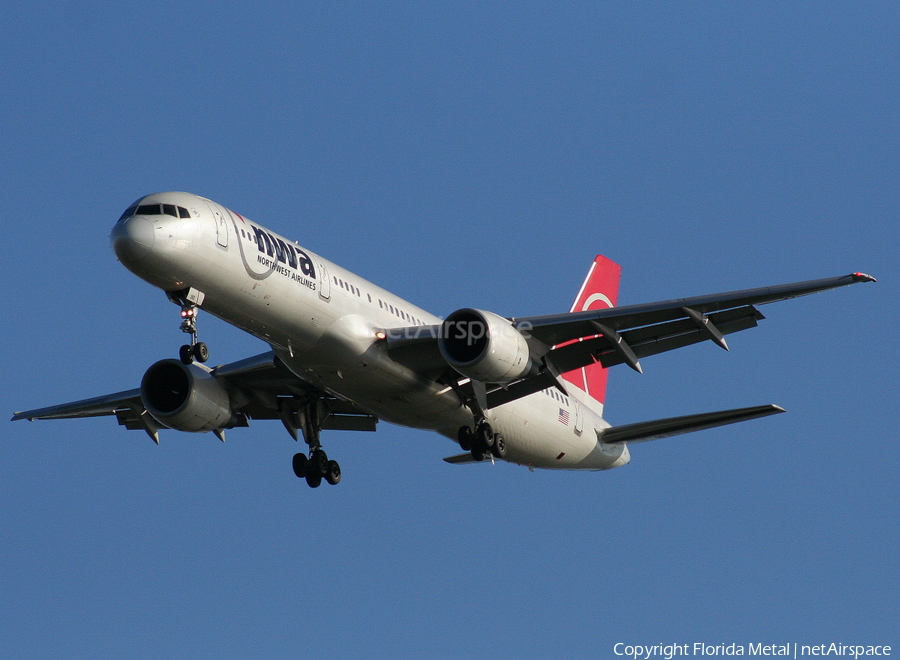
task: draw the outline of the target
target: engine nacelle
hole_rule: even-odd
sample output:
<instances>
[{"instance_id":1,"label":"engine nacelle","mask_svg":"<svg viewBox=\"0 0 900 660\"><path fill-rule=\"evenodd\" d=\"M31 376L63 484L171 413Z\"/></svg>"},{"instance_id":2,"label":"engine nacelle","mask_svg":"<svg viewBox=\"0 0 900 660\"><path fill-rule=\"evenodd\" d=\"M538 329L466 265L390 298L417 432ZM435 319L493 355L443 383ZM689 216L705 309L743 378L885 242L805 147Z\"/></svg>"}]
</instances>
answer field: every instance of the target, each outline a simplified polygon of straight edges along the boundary
<instances>
[{"instance_id":1,"label":"engine nacelle","mask_svg":"<svg viewBox=\"0 0 900 660\"><path fill-rule=\"evenodd\" d=\"M529 347L525 338L507 319L490 312L467 308L452 312L443 322L439 342L440 351L445 360L460 373L474 380L483 382L500 383L510 382L527 374L533 368Z\"/></svg>"},{"instance_id":2,"label":"engine nacelle","mask_svg":"<svg viewBox=\"0 0 900 660\"><path fill-rule=\"evenodd\" d=\"M155 420L170 428L190 432L206 432L230 427L234 421L230 398L225 388L208 372L193 364L186 365L176 359L166 359L153 364L145 373L140 388L143 405Z\"/></svg>"}]
</instances>

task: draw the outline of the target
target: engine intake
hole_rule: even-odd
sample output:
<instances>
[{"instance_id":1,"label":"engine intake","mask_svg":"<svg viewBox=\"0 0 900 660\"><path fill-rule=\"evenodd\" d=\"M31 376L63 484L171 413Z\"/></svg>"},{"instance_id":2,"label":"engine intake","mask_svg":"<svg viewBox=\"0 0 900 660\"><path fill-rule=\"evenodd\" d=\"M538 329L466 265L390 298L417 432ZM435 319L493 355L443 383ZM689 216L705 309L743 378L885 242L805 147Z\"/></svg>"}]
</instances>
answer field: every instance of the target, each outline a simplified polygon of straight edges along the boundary
<instances>
[{"instance_id":1,"label":"engine intake","mask_svg":"<svg viewBox=\"0 0 900 660\"><path fill-rule=\"evenodd\" d=\"M227 428L233 425L234 417L228 392L214 376L194 364L186 365L175 359L166 359L153 364L145 373L140 388L143 405L154 419L167 427L186 432L204 432Z\"/></svg>"},{"instance_id":2,"label":"engine intake","mask_svg":"<svg viewBox=\"0 0 900 660\"><path fill-rule=\"evenodd\" d=\"M454 311L444 320L438 342L442 356L452 367L465 376L481 382L502 383L509 382L528 374L532 367L529 347L525 338L508 320L494 313L470 308Z\"/></svg>"}]
</instances>

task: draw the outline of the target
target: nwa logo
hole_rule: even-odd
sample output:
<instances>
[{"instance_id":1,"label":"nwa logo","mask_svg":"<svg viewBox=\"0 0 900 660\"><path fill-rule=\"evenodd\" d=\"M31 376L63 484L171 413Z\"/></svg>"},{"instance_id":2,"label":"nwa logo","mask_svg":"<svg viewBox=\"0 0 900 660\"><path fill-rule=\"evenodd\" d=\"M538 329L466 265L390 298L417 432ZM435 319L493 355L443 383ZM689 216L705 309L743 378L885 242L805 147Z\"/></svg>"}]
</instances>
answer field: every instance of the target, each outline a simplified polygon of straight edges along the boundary
<instances>
[{"instance_id":1,"label":"nwa logo","mask_svg":"<svg viewBox=\"0 0 900 660\"><path fill-rule=\"evenodd\" d=\"M277 261L296 271L298 270L304 275L312 279L316 279L316 272L312 261L308 255L297 247L284 241L261 229L253 226L254 237L259 253L264 254L271 258L274 266Z\"/></svg>"}]
</instances>

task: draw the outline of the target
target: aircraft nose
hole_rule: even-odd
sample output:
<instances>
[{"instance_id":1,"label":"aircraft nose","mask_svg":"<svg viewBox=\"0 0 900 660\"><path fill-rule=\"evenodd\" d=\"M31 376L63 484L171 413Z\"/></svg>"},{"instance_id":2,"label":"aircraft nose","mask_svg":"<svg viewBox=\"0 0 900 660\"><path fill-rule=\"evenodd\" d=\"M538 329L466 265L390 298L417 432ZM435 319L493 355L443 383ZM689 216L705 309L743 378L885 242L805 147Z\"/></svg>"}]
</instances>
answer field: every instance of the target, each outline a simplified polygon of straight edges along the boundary
<instances>
[{"instance_id":1,"label":"aircraft nose","mask_svg":"<svg viewBox=\"0 0 900 660\"><path fill-rule=\"evenodd\" d=\"M113 228L110 236L113 248L120 260L124 262L129 256L135 256L134 249L143 251L147 248L152 248L154 244L154 227L150 220L141 216L133 216L116 224Z\"/></svg>"}]
</instances>

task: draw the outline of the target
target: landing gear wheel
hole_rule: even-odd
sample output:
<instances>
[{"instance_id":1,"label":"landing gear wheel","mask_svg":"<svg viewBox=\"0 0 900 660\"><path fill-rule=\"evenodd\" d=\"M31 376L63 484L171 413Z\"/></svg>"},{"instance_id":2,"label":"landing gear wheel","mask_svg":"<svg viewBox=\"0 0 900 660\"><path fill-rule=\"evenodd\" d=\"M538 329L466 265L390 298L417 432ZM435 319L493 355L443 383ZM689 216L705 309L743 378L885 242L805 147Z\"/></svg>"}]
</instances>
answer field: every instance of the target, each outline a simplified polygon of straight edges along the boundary
<instances>
[{"instance_id":1,"label":"landing gear wheel","mask_svg":"<svg viewBox=\"0 0 900 660\"><path fill-rule=\"evenodd\" d=\"M188 365L192 364L193 360L193 349L191 345L182 345L179 351L179 357L182 363Z\"/></svg>"},{"instance_id":2,"label":"landing gear wheel","mask_svg":"<svg viewBox=\"0 0 900 660\"><path fill-rule=\"evenodd\" d=\"M309 487L312 488L316 488L320 486L322 481L322 476L323 475L311 472L307 472L305 478Z\"/></svg>"},{"instance_id":3,"label":"landing gear wheel","mask_svg":"<svg viewBox=\"0 0 900 660\"><path fill-rule=\"evenodd\" d=\"M475 433L476 439L476 443L472 443L482 448L488 450L492 448L494 444L494 434L492 428L488 422L482 422L476 429Z\"/></svg>"},{"instance_id":4,"label":"landing gear wheel","mask_svg":"<svg viewBox=\"0 0 900 660\"><path fill-rule=\"evenodd\" d=\"M471 451L473 444L473 433L470 427L466 426L461 426L458 432L458 443L463 451Z\"/></svg>"},{"instance_id":5,"label":"landing gear wheel","mask_svg":"<svg viewBox=\"0 0 900 660\"><path fill-rule=\"evenodd\" d=\"M306 455L302 453L298 453L294 455L292 464L294 473L298 478L304 478L306 477L309 460Z\"/></svg>"},{"instance_id":6,"label":"landing gear wheel","mask_svg":"<svg viewBox=\"0 0 900 660\"><path fill-rule=\"evenodd\" d=\"M311 456L307 468L307 478L309 474L315 474L320 478L326 476L328 469L329 461L325 452L321 449L316 449Z\"/></svg>"},{"instance_id":7,"label":"landing gear wheel","mask_svg":"<svg viewBox=\"0 0 900 660\"><path fill-rule=\"evenodd\" d=\"M204 363L208 360L209 356L209 350L206 344L202 342L198 342L192 346L192 352L198 362Z\"/></svg>"},{"instance_id":8,"label":"landing gear wheel","mask_svg":"<svg viewBox=\"0 0 900 660\"><path fill-rule=\"evenodd\" d=\"M474 460L480 462L485 459L485 453L483 449L479 448L474 448L470 451Z\"/></svg>"},{"instance_id":9,"label":"landing gear wheel","mask_svg":"<svg viewBox=\"0 0 900 660\"><path fill-rule=\"evenodd\" d=\"M501 459L504 458L507 452L507 444L505 439L501 435L497 434L495 440L492 452L494 456Z\"/></svg>"},{"instance_id":10,"label":"landing gear wheel","mask_svg":"<svg viewBox=\"0 0 900 660\"><path fill-rule=\"evenodd\" d=\"M327 464L327 471L325 475L325 480L331 485L337 485L341 480L341 470L337 461L331 460Z\"/></svg>"}]
</instances>

